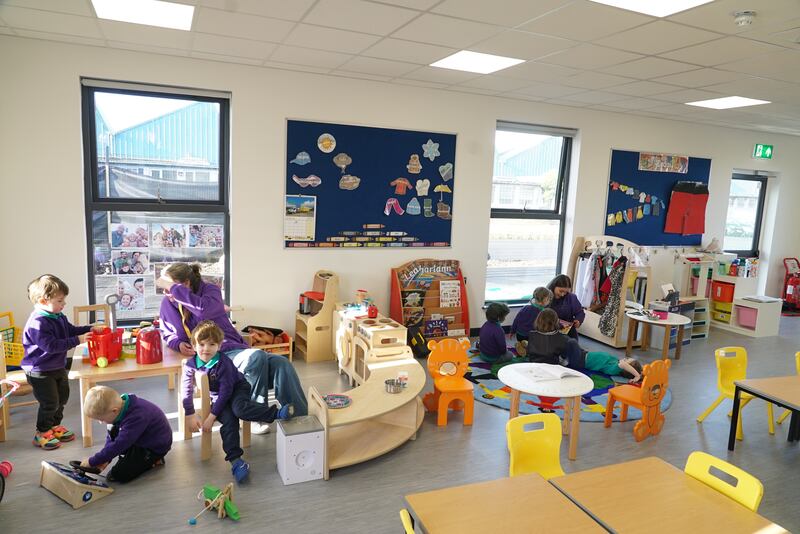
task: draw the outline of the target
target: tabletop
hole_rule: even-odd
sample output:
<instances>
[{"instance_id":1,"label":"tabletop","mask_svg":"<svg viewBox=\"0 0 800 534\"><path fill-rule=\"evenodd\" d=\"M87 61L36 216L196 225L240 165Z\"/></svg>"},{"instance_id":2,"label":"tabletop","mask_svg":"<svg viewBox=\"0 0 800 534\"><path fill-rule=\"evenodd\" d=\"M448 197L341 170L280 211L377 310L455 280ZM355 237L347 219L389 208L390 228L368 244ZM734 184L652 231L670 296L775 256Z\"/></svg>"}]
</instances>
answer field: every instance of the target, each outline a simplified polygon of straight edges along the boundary
<instances>
[{"instance_id":1,"label":"tabletop","mask_svg":"<svg viewBox=\"0 0 800 534\"><path fill-rule=\"evenodd\" d=\"M163 361L153 364L142 365L136 362L135 358L127 358L114 361L104 368L90 365L89 359L73 358L73 363L68 375L70 379L92 378L110 380L119 375L132 375L146 373L163 374L180 372L182 359L186 357L172 350L163 350Z\"/></svg>"},{"instance_id":2,"label":"tabletop","mask_svg":"<svg viewBox=\"0 0 800 534\"><path fill-rule=\"evenodd\" d=\"M735 384L749 391L765 397L775 399L792 406L795 410L800 410L800 375L791 375L789 376L749 379L734 382Z\"/></svg>"},{"instance_id":3,"label":"tabletop","mask_svg":"<svg viewBox=\"0 0 800 534\"><path fill-rule=\"evenodd\" d=\"M700 532L751 533L760 532L775 534L787 531L659 458L650 457L592 469L554 478L549 480L567 496L596 519L617 532L647 532L651 533Z\"/></svg>"},{"instance_id":4,"label":"tabletop","mask_svg":"<svg viewBox=\"0 0 800 534\"><path fill-rule=\"evenodd\" d=\"M672 313L668 313L667 319L652 319L640 314L636 311L625 312L627 317L644 323L663 326L679 326L689 324L691 321L689 317L683 315Z\"/></svg>"},{"instance_id":5,"label":"tabletop","mask_svg":"<svg viewBox=\"0 0 800 534\"><path fill-rule=\"evenodd\" d=\"M593 519L536 473L519 476L406 495L405 500L422 531L434 534L485 534L489 532L532 532L577 533L606 532ZM464 506L482 495L491 497L491 504L487 506Z\"/></svg>"},{"instance_id":6,"label":"tabletop","mask_svg":"<svg viewBox=\"0 0 800 534\"><path fill-rule=\"evenodd\" d=\"M531 394L555 397L576 397L589 392L594 388L593 382L587 375L571 376L560 379L537 381L530 378L530 372L540 366L559 367L540 363L519 363L503 366L498 373L498 379L506 385L514 389Z\"/></svg>"}]
</instances>

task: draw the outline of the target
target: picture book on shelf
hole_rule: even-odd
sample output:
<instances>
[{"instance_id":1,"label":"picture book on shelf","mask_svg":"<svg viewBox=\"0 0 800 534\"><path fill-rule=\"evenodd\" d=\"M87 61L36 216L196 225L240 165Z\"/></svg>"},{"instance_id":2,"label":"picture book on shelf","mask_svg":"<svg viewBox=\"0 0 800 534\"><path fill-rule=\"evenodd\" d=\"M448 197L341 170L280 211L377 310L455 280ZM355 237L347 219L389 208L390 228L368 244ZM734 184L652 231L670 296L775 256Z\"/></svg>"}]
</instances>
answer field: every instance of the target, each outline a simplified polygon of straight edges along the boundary
<instances>
[{"instance_id":1,"label":"picture book on shelf","mask_svg":"<svg viewBox=\"0 0 800 534\"><path fill-rule=\"evenodd\" d=\"M437 320L429 320L425 322L424 335L432 337L443 337L448 335L448 324L446 319L439 319Z\"/></svg>"},{"instance_id":2,"label":"picture book on shelf","mask_svg":"<svg viewBox=\"0 0 800 534\"><path fill-rule=\"evenodd\" d=\"M439 307L457 307L461 305L461 301L460 280L442 280L439 282L440 300Z\"/></svg>"}]
</instances>

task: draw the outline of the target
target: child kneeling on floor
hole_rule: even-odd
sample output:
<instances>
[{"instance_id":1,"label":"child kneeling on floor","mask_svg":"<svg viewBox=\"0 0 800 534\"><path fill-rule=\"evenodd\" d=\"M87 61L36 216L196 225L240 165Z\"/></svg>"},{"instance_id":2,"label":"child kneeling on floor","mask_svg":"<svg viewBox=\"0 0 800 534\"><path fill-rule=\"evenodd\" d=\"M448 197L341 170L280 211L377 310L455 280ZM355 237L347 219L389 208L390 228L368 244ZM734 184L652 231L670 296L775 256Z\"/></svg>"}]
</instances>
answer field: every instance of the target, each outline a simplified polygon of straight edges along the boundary
<instances>
[{"instance_id":1,"label":"child kneeling on floor","mask_svg":"<svg viewBox=\"0 0 800 534\"><path fill-rule=\"evenodd\" d=\"M480 327L478 348L480 352L479 356L482 361L490 363L504 363L513 360L513 355L507 348L502 324L509 312L508 306L504 303L490 302L485 310L486 322Z\"/></svg>"},{"instance_id":2,"label":"child kneeling on floor","mask_svg":"<svg viewBox=\"0 0 800 534\"><path fill-rule=\"evenodd\" d=\"M116 456L120 457L108 474L108 481L129 482L154 467L164 464L164 457L172 447L172 429L163 411L155 404L131 394L120 394L113 389L105 386L95 386L88 391L84 403L84 411L89 417L111 425L104 448L96 454L81 462L82 466L104 469Z\"/></svg>"},{"instance_id":3,"label":"child kneeling on floor","mask_svg":"<svg viewBox=\"0 0 800 534\"><path fill-rule=\"evenodd\" d=\"M289 419L294 413L293 405L287 404L278 409L275 405L269 405L252 401L250 385L231 359L218 351L225 335L213 321L202 321L191 333L192 345L196 352L196 356L188 359L184 368L182 383L183 406L186 414L186 425L193 432L200 430L204 432L211 432L214 422L218 419L222 425L220 432L227 461L231 462L231 471L237 483L243 480L249 475L249 465L242 459L243 451L240 446L239 427L239 420L270 423L276 419ZM194 377L197 372L208 374L210 395L213 403L208 416L204 421L195 413L193 401Z\"/></svg>"}]
</instances>

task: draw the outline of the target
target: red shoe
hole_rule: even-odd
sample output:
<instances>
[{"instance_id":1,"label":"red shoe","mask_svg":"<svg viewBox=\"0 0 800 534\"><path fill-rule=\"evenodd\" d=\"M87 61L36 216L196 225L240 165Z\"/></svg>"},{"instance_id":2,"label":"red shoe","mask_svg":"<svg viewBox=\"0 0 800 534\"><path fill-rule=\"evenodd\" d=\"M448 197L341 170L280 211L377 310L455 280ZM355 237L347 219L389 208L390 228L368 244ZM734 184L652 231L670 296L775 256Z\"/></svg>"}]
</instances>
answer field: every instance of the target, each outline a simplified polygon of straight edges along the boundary
<instances>
[{"instance_id":1,"label":"red shoe","mask_svg":"<svg viewBox=\"0 0 800 534\"><path fill-rule=\"evenodd\" d=\"M53 434L52 430L43 433L37 432L34 437L33 442L34 446L40 447L45 450L53 450L59 448L61 443Z\"/></svg>"},{"instance_id":2,"label":"red shoe","mask_svg":"<svg viewBox=\"0 0 800 534\"><path fill-rule=\"evenodd\" d=\"M56 425L51 430L55 438L61 442L69 442L75 440L75 434L71 431L65 427L61 425Z\"/></svg>"}]
</instances>

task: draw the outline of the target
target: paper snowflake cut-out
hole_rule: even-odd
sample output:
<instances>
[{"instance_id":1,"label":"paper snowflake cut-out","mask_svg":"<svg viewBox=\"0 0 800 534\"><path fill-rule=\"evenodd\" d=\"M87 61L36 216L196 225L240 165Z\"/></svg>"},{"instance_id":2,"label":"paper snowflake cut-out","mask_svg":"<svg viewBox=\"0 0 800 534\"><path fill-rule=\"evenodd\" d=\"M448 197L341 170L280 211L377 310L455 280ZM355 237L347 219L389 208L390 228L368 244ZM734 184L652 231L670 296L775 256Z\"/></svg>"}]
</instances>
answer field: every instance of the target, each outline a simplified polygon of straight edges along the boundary
<instances>
[{"instance_id":1,"label":"paper snowflake cut-out","mask_svg":"<svg viewBox=\"0 0 800 534\"><path fill-rule=\"evenodd\" d=\"M430 138L426 143L421 146L424 152L423 157L425 157L432 161L438 156L440 156L439 147L439 143L434 143Z\"/></svg>"}]
</instances>

